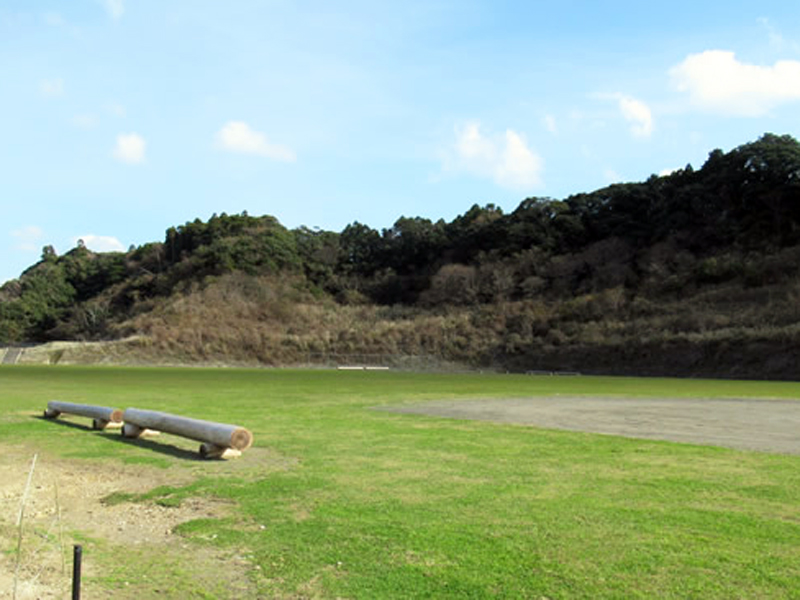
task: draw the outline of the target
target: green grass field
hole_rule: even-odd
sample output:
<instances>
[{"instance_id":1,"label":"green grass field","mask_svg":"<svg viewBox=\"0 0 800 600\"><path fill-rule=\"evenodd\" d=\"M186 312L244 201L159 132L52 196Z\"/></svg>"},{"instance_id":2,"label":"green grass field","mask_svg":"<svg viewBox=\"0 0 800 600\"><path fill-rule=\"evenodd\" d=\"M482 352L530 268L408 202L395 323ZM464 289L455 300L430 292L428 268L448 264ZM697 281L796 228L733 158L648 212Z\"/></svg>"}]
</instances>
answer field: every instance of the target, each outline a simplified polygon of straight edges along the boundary
<instances>
[{"instance_id":1,"label":"green grass field","mask_svg":"<svg viewBox=\"0 0 800 600\"><path fill-rule=\"evenodd\" d=\"M131 503L175 507L199 498L214 498L232 507L226 517L197 519L178 525L171 550L126 546L123 539L107 539L70 529L71 539L84 542L84 561L96 565L85 580L86 598L243 598L241 589L262 598L484 598L800 598L800 456L790 456L373 411L374 406L447 398L478 398L568 394L692 397L800 397L800 384L788 383L581 377L565 378L487 375L368 372L46 367L1 367L0 372L0 448L68 463L85 471L135 465L161 473L161 483L148 493L119 493L107 499L107 504ZM242 425L254 432L255 446L235 461L198 462L185 450L196 446L170 437L141 443L121 441L118 433L95 432L35 418L51 399L158 410ZM211 552L221 574L235 561L243 582L215 586L196 558ZM14 515L4 521L5 564L12 564Z\"/></svg>"}]
</instances>

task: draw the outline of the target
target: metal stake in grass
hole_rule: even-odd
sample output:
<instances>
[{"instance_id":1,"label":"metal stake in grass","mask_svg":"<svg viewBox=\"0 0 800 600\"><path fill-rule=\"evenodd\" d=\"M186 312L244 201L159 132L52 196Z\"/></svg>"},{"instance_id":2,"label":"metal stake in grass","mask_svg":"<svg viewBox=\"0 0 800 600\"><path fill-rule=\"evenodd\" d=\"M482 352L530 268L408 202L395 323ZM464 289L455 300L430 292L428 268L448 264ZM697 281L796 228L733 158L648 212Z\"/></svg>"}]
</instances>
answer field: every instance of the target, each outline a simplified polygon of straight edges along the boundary
<instances>
[{"instance_id":1,"label":"metal stake in grass","mask_svg":"<svg viewBox=\"0 0 800 600\"><path fill-rule=\"evenodd\" d=\"M81 573L82 551L82 545L74 545L73 558L73 569L72 592L72 600L80 600Z\"/></svg>"},{"instance_id":2,"label":"metal stake in grass","mask_svg":"<svg viewBox=\"0 0 800 600\"><path fill-rule=\"evenodd\" d=\"M16 600L17 587L18 581L18 575L21 562L21 551L23 532L23 523L25 507L38 455L39 454L35 454L32 460L31 466L22 498L20 508L18 519L18 534L13 589L13 599Z\"/></svg>"}]
</instances>

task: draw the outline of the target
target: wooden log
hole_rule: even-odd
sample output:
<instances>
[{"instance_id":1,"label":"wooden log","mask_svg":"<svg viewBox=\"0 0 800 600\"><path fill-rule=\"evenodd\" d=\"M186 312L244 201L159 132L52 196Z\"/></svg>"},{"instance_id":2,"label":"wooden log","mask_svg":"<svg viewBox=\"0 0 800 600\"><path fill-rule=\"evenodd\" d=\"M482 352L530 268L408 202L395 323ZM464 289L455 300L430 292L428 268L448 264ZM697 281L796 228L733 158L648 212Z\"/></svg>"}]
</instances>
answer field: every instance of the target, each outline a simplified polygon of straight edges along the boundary
<instances>
[{"instance_id":1,"label":"wooden log","mask_svg":"<svg viewBox=\"0 0 800 600\"><path fill-rule=\"evenodd\" d=\"M125 427L131 424L141 428L152 429L207 443L224 448L231 448L242 451L252 446L253 436L248 430L239 426L188 418L167 413L129 408L125 410L124 415Z\"/></svg>"},{"instance_id":2,"label":"wooden log","mask_svg":"<svg viewBox=\"0 0 800 600\"><path fill-rule=\"evenodd\" d=\"M44 413L45 418L56 418L62 414L69 414L91 418L99 422L105 421L107 423L122 423L123 411L115 408L58 401L50 401L47 408Z\"/></svg>"}]
</instances>

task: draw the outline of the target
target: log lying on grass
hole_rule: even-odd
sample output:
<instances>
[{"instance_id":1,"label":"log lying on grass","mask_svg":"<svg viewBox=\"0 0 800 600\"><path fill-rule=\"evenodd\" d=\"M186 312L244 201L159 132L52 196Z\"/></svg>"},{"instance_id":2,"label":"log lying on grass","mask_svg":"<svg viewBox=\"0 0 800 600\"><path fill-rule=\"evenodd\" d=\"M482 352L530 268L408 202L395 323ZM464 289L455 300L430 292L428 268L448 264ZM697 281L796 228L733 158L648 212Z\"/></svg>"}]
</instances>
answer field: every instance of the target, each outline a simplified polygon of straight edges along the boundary
<instances>
[{"instance_id":1,"label":"log lying on grass","mask_svg":"<svg viewBox=\"0 0 800 600\"><path fill-rule=\"evenodd\" d=\"M44 418L56 418L63 413L87 417L93 419L93 428L100 430L108 428L115 428L122 427L123 411L115 408L58 401L50 401L47 408L44 412Z\"/></svg>"},{"instance_id":2,"label":"log lying on grass","mask_svg":"<svg viewBox=\"0 0 800 600\"><path fill-rule=\"evenodd\" d=\"M124 411L124 418L125 424L121 433L127 437L138 437L148 430L160 431L203 442L200 448L200 454L207 458L218 457L226 458L238 455L252 445L253 435L246 429L238 426L188 418L161 412L129 408Z\"/></svg>"}]
</instances>

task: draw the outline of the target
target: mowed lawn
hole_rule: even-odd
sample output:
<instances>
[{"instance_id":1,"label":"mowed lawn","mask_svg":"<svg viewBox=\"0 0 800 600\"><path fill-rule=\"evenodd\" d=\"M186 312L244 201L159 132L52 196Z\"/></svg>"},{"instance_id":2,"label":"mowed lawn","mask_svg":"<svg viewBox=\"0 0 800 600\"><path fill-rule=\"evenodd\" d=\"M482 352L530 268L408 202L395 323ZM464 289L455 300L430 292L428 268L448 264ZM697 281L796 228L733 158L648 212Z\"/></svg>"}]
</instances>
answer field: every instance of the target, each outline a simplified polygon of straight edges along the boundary
<instances>
[{"instance_id":1,"label":"mowed lawn","mask_svg":"<svg viewBox=\"0 0 800 600\"><path fill-rule=\"evenodd\" d=\"M246 563L246 574L259 597L434 598L800 598L800 457L469 421L461 421L375 411L371 407L448 398L504 398L562 394L573 395L800 398L800 384L726 381L374 372L45 367L1 367L0 372L0 445L20 447L91 469L137 463L177 474L189 457L157 450L170 440L122 444L111 434L66 427L37 418L49 399L159 410L247 426L255 435L254 456L272 457L244 472L233 462L193 463L194 482L183 478L143 496L121 497L120 501L179 505L199 496L223 499L234 505L233 516L200 519L177 526L180 543L186 546L185 563L173 561L154 569L158 552L125 552L123 540L96 543L87 537L86 559L102 562L105 574L89 577L85 585L99 597L109 597L134 581L138 597L238 597L235 591L206 591L190 583L193 556L207 548L228 549ZM149 582L135 576L150 568Z\"/></svg>"}]
</instances>

